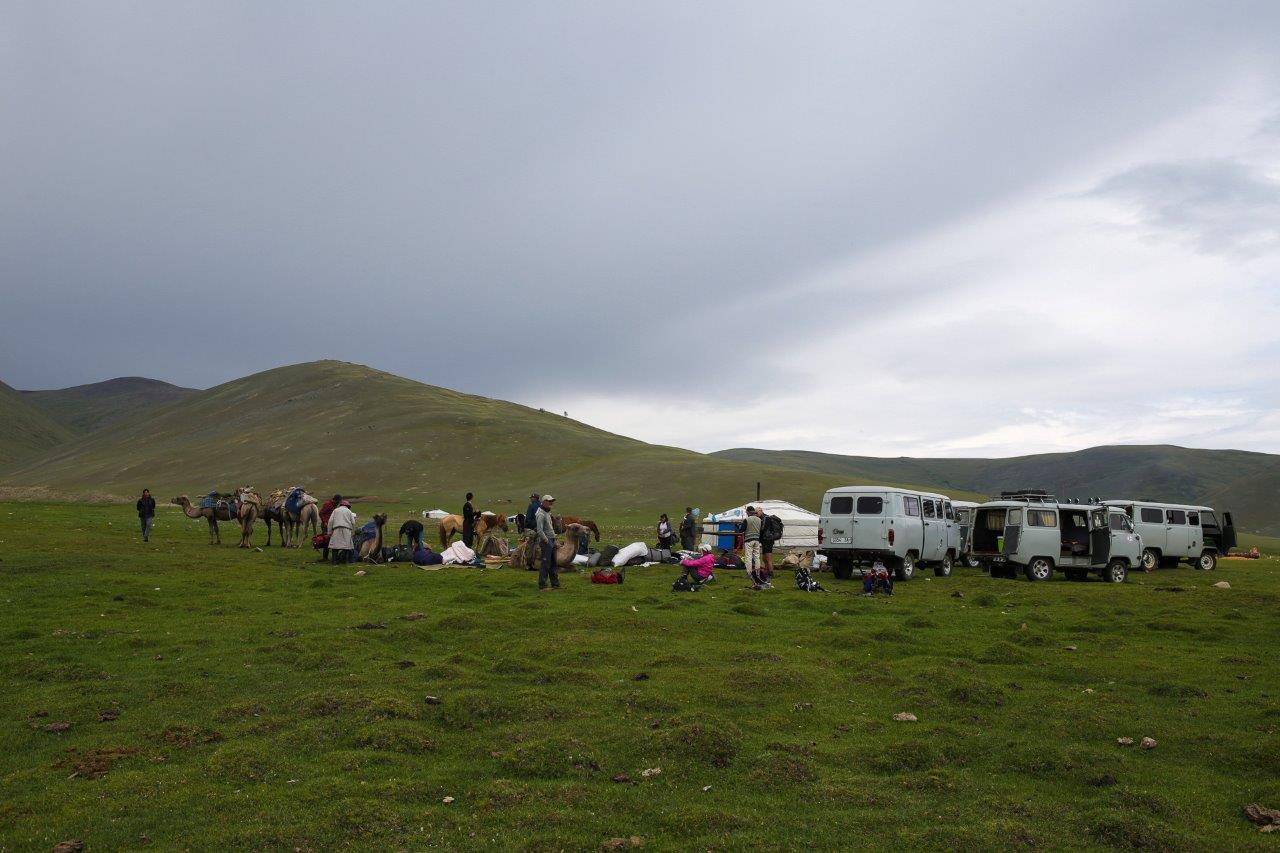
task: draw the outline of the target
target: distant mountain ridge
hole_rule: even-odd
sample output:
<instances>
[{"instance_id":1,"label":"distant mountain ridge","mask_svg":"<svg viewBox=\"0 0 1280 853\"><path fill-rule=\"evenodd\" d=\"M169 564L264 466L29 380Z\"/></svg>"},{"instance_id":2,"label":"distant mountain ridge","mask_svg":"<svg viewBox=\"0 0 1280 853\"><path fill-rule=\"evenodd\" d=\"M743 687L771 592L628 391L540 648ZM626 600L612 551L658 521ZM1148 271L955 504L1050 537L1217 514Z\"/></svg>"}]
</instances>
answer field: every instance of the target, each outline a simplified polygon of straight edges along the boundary
<instances>
[{"instance_id":1,"label":"distant mountain ridge","mask_svg":"<svg viewBox=\"0 0 1280 853\"><path fill-rule=\"evenodd\" d=\"M941 490L962 490L991 495L1010 488L1044 488L1061 497L1148 498L1173 502L1202 503L1233 511L1238 524L1245 530L1274 534L1280 531L1280 456L1249 451L1192 449L1171 445L1108 445L1072 452L989 459L953 458L892 458L849 456L805 451L778 451L738 448L711 453L718 458L778 466L864 481L929 483Z\"/></svg>"},{"instance_id":2,"label":"distant mountain ridge","mask_svg":"<svg viewBox=\"0 0 1280 853\"><path fill-rule=\"evenodd\" d=\"M35 456L72 438L73 431L27 401L21 393L0 381L0 467Z\"/></svg>"},{"instance_id":3,"label":"distant mountain ridge","mask_svg":"<svg viewBox=\"0 0 1280 853\"><path fill-rule=\"evenodd\" d=\"M54 390L25 390L20 392L25 400L74 432L84 434L139 415L157 407L180 401L196 393L197 389L185 388L161 381L142 377L122 377L100 382Z\"/></svg>"}]
</instances>

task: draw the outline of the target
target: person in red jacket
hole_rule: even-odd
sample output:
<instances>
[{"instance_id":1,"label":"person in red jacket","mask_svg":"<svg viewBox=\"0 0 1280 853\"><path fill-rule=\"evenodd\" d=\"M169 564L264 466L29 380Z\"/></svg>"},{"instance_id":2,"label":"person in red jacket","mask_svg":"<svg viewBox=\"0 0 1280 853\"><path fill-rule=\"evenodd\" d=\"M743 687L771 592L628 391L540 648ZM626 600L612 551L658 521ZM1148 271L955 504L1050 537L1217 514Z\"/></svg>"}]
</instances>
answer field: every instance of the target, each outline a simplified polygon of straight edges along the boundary
<instances>
[{"instance_id":1,"label":"person in red jacket","mask_svg":"<svg viewBox=\"0 0 1280 853\"><path fill-rule=\"evenodd\" d=\"M338 505L341 498L336 494L330 499L325 501L320 510L320 518L322 529L321 533L327 533L330 517ZM329 549L326 543L322 556L318 562L329 562Z\"/></svg>"}]
</instances>

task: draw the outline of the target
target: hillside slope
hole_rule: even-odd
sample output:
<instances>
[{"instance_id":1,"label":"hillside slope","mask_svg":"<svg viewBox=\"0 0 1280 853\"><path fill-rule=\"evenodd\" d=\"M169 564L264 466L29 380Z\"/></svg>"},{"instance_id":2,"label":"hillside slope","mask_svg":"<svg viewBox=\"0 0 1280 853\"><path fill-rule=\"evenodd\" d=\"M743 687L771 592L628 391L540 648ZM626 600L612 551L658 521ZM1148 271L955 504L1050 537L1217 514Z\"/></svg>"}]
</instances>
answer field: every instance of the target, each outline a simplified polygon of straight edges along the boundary
<instances>
[{"instance_id":1,"label":"hillside slope","mask_svg":"<svg viewBox=\"0 0 1280 853\"><path fill-rule=\"evenodd\" d=\"M70 429L58 423L44 412L27 402L19 392L0 381L0 466L15 464L35 457L50 448L69 440L73 435Z\"/></svg>"},{"instance_id":2,"label":"hillside slope","mask_svg":"<svg viewBox=\"0 0 1280 853\"><path fill-rule=\"evenodd\" d=\"M1181 502L1202 502L1233 511L1242 529L1274 535L1280 532L1280 456L1236 450L1204 450L1165 445L1144 446L1102 446L1079 451L997 459L860 457L799 451L773 451L743 448L715 452L714 457L811 471L861 481L909 481L935 484L942 489L974 491L990 495L1009 488L1045 488L1060 496L1148 498Z\"/></svg>"},{"instance_id":3,"label":"hillside slope","mask_svg":"<svg viewBox=\"0 0 1280 853\"><path fill-rule=\"evenodd\" d=\"M198 391L156 380L139 377L124 377L101 382L54 390L20 391L26 401L76 433L83 434L141 415L158 407L186 399Z\"/></svg>"},{"instance_id":4,"label":"hillside slope","mask_svg":"<svg viewBox=\"0 0 1280 853\"><path fill-rule=\"evenodd\" d=\"M767 495L814 507L832 478L823 474L713 458L686 450L649 445L546 412L426 385L358 365L329 361L279 368L230 382L55 448L41 458L0 470L0 484L49 488L59 493L107 492L123 498L147 486L165 499L177 493L196 494L248 483L265 490L298 482L321 493L336 491L456 508L467 490L475 491L482 505L499 509L523 508L532 489L556 493L565 512L612 514L682 510L686 502L710 508L734 505L754 496L755 482L763 479Z\"/></svg>"}]
</instances>

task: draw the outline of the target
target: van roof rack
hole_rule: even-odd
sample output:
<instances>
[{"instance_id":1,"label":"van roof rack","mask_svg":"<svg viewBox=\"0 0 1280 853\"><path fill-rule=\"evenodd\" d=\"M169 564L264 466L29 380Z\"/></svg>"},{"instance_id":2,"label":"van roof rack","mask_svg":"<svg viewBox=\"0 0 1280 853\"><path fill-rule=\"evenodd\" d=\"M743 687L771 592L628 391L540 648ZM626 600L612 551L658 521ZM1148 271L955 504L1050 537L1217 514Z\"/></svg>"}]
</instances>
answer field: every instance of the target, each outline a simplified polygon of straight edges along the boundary
<instances>
[{"instance_id":1,"label":"van roof rack","mask_svg":"<svg viewBox=\"0 0 1280 853\"><path fill-rule=\"evenodd\" d=\"M1055 497L1044 489L1018 489L1016 490L1002 491L1000 495L1001 499L1031 502L1057 502Z\"/></svg>"}]
</instances>

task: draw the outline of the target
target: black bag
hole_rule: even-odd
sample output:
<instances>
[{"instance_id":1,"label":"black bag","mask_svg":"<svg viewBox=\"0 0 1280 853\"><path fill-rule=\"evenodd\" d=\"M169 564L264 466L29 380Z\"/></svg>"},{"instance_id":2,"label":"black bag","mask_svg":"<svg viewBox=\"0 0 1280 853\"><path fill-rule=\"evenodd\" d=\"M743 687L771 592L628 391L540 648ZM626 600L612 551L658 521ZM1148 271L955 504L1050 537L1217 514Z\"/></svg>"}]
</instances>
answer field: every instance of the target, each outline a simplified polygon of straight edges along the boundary
<instances>
[{"instance_id":1,"label":"black bag","mask_svg":"<svg viewBox=\"0 0 1280 853\"><path fill-rule=\"evenodd\" d=\"M775 542L781 539L783 535L783 523L779 516L773 515L769 515L765 517L762 527L761 535L763 540L771 542Z\"/></svg>"},{"instance_id":2,"label":"black bag","mask_svg":"<svg viewBox=\"0 0 1280 853\"><path fill-rule=\"evenodd\" d=\"M616 546L610 545L604 547L600 552L600 556L599 565L611 565L615 556L620 549Z\"/></svg>"}]
</instances>

